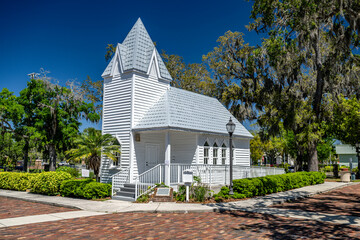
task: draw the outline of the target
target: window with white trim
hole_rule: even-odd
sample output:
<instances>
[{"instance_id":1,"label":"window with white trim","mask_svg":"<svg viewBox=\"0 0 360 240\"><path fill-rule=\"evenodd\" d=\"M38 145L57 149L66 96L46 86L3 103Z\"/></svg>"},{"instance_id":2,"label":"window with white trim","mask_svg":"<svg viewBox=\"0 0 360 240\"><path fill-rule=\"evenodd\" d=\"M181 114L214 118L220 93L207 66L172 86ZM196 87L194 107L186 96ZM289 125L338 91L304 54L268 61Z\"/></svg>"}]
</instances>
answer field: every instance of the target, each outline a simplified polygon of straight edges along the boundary
<instances>
[{"instance_id":1,"label":"window with white trim","mask_svg":"<svg viewBox=\"0 0 360 240\"><path fill-rule=\"evenodd\" d=\"M206 141L204 145L204 164L208 164L209 160L209 150L210 150L208 142Z\"/></svg>"},{"instance_id":2,"label":"window with white trim","mask_svg":"<svg viewBox=\"0 0 360 240\"><path fill-rule=\"evenodd\" d=\"M218 161L218 146L216 142L215 142L213 146L213 164L216 165L217 165Z\"/></svg>"},{"instance_id":3,"label":"window with white trim","mask_svg":"<svg viewBox=\"0 0 360 240\"><path fill-rule=\"evenodd\" d=\"M115 152L114 157L115 155L116 160L114 161L113 161L112 165L115 166L120 166L121 157L121 153Z\"/></svg>"},{"instance_id":4,"label":"window with white trim","mask_svg":"<svg viewBox=\"0 0 360 240\"><path fill-rule=\"evenodd\" d=\"M222 161L222 165L225 165L226 163L226 158L227 148L225 144L223 142L221 150L222 156L221 154Z\"/></svg>"}]
</instances>

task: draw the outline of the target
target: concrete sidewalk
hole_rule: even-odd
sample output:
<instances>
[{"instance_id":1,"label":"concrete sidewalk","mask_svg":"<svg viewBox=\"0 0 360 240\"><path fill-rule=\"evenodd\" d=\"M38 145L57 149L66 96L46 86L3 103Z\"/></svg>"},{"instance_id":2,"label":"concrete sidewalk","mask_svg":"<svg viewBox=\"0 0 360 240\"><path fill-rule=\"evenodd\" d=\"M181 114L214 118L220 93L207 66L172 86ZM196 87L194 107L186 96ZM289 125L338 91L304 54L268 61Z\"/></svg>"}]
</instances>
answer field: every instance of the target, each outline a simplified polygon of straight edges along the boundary
<instances>
[{"instance_id":1,"label":"concrete sidewalk","mask_svg":"<svg viewBox=\"0 0 360 240\"><path fill-rule=\"evenodd\" d=\"M326 183L292 190L235 202L210 204L191 204L170 202L160 203L135 203L117 200L97 201L62 197L48 196L23 192L4 190L0 190L0 196L28 201L78 209L83 211L77 211L49 214L45 214L47 217L40 215L31 216L8 219L0 219L0 227L13 226L14 222L18 225L26 224L36 222L43 222L89 216L93 216L110 213L129 212L181 212L185 213L190 212L219 212L231 210L236 210L261 213L282 216L323 221L328 221L334 223L348 224L360 226L360 218L354 217L320 213L312 213L301 211L283 209L269 208L269 206L287 201L306 197L340 188L353 183L326 182Z\"/></svg>"},{"instance_id":2,"label":"concrete sidewalk","mask_svg":"<svg viewBox=\"0 0 360 240\"><path fill-rule=\"evenodd\" d=\"M36 194L26 192L14 191L0 189L0 196L34 202L47 204L64 207L68 207L86 211L107 213L130 212L210 212L228 209L234 209L263 208L275 204L306 197L336 189L353 183L325 182L324 184L314 185L292 190L249 199L235 202L211 204L177 203L173 202L155 203L136 203L116 200L98 201L80 199Z\"/></svg>"}]
</instances>

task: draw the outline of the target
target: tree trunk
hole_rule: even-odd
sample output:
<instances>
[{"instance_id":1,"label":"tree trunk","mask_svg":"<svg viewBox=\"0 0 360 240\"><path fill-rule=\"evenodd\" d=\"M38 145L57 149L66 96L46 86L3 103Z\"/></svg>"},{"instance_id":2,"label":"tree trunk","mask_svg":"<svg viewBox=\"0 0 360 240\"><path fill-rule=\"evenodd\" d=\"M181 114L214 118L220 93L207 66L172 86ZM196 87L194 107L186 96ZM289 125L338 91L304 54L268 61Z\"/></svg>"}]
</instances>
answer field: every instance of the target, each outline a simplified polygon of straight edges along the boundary
<instances>
[{"instance_id":1,"label":"tree trunk","mask_svg":"<svg viewBox=\"0 0 360 240\"><path fill-rule=\"evenodd\" d=\"M55 171L56 169L56 152L54 144L50 144L49 147L49 171Z\"/></svg>"},{"instance_id":2,"label":"tree trunk","mask_svg":"<svg viewBox=\"0 0 360 240\"><path fill-rule=\"evenodd\" d=\"M314 141L312 144L311 142L308 151L309 151L308 158L308 171L318 171L318 162L317 149L317 145Z\"/></svg>"},{"instance_id":3,"label":"tree trunk","mask_svg":"<svg viewBox=\"0 0 360 240\"><path fill-rule=\"evenodd\" d=\"M25 140L24 151L24 156L23 171L26 172L28 171L28 167L29 151L29 143L28 139Z\"/></svg>"}]
</instances>

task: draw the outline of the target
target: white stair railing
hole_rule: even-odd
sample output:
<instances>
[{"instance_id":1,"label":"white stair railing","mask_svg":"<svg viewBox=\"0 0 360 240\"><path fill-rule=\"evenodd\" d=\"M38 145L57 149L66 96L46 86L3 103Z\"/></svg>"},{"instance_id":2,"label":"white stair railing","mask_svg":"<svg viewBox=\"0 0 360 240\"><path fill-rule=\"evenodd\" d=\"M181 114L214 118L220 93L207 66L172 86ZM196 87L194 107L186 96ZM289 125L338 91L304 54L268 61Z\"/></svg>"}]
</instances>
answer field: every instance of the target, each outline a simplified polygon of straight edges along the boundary
<instances>
[{"instance_id":1,"label":"white stair railing","mask_svg":"<svg viewBox=\"0 0 360 240\"><path fill-rule=\"evenodd\" d=\"M135 178L135 200L142 195L143 195L151 191L156 185L156 184L164 182L164 175L165 175L164 171L165 167L161 164L159 164L154 167L146 171L139 175Z\"/></svg>"},{"instance_id":2,"label":"white stair railing","mask_svg":"<svg viewBox=\"0 0 360 240\"><path fill-rule=\"evenodd\" d=\"M117 190L118 192L122 186L123 187L125 183L128 183L130 179L129 178L129 173L130 167L125 167L127 168L120 168L120 171L116 173L111 176L112 182L112 196L114 196Z\"/></svg>"}]
</instances>

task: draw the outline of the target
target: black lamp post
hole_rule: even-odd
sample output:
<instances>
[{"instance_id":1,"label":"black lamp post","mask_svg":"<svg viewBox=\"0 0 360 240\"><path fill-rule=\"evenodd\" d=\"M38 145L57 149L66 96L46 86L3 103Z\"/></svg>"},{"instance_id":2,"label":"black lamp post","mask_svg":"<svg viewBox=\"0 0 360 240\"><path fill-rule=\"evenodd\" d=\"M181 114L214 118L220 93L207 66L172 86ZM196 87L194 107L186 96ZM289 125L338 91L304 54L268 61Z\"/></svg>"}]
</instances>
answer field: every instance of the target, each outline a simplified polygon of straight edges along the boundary
<instances>
[{"instance_id":1,"label":"black lamp post","mask_svg":"<svg viewBox=\"0 0 360 240\"><path fill-rule=\"evenodd\" d=\"M360 166L360 143L356 143L356 150L358 162L358 170L356 174L356 179L360 179L360 170L359 172Z\"/></svg>"},{"instance_id":2,"label":"black lamp post","mask_svg":"<svg viewBox=\"0 0 360 240\"><path fill-rule=\"evenodd\" d=\"M232 135L235 130L236 125L233 122L230 116L230 119L228 123L226 124L226 128L229 134L229 138L230 152L230 189L229 187L230 191L229 194L232 195L233 195L233 180L232 182L233 174L233 168L232 170L233 164L233 158L232 141Z\"/></svg>"}]
</instances>

